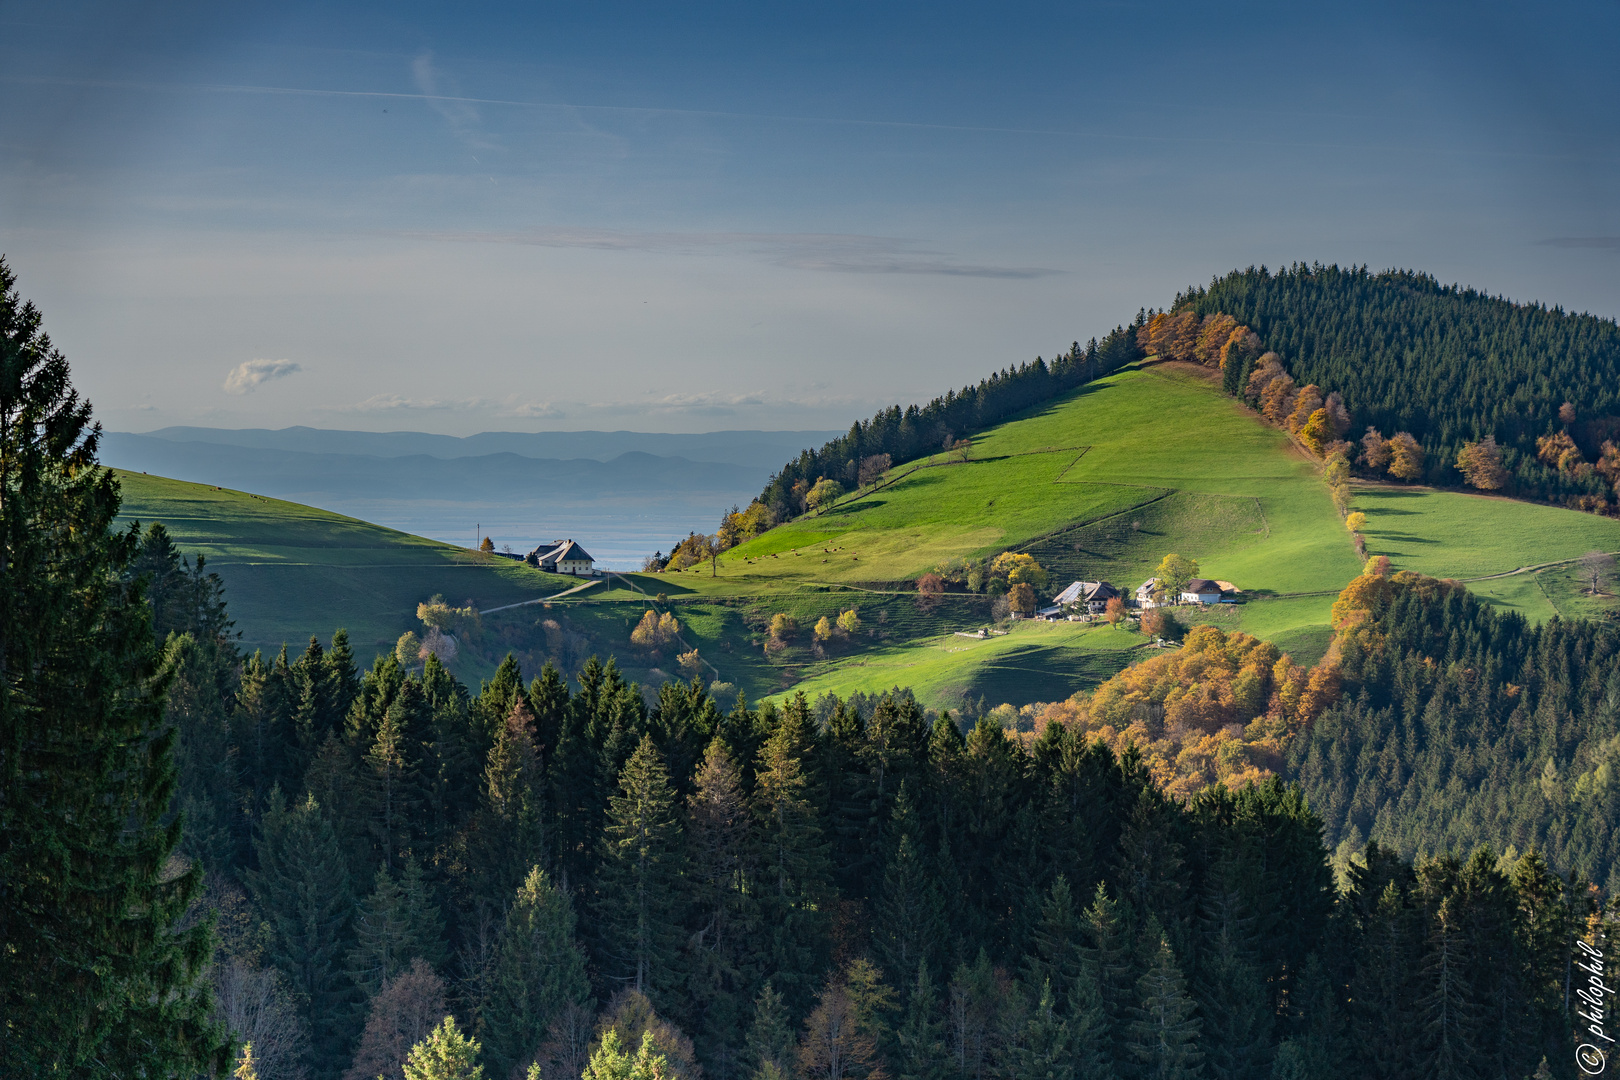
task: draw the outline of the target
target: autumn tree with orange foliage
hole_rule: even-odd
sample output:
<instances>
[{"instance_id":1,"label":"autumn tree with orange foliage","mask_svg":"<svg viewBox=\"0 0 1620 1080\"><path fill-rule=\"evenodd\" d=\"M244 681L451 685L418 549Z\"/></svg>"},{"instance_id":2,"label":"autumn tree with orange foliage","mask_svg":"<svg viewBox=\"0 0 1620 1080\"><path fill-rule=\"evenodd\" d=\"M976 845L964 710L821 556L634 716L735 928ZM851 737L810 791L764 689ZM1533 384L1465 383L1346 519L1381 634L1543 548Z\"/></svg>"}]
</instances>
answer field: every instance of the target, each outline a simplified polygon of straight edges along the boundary
<instances>
[{"instance_id":1,"label":"autumn tree with orange foliage","mask_svg":"<svg viewBox=\"0 0 1620 1080\"><path fill-rule=\"evenodd\" d=\"M1302 668L1268 641L1206 625L1190 630L1180 651L1145 661L1111 678L1092 693L1047 706L1037 719L1037 731L1052 723L1062 723L1099 738L1120 754L1129 745L1137 745L1154 777L1172 793L1185 797L1216 781L1233 788L1266 779L1279 771L1288 739L1339 698L1340 688L1336 670L1330 665Z\"/></svg>"},{"instance_id":2,"label":"autumn tree with orange foliage","mask_svg":"<svg viewBox=\"0 0 1620 1080\"><path fill-rule=\"evenodd\" d=\"M1477 489L1494 491L1503 487L1507 481L1507 473L1502 461L1502 453L1493 436L1488 435L1478 442L1467 442L1458 456L1457 467L1464 475L1466 482Z\"/></svg>"}]
</instances>

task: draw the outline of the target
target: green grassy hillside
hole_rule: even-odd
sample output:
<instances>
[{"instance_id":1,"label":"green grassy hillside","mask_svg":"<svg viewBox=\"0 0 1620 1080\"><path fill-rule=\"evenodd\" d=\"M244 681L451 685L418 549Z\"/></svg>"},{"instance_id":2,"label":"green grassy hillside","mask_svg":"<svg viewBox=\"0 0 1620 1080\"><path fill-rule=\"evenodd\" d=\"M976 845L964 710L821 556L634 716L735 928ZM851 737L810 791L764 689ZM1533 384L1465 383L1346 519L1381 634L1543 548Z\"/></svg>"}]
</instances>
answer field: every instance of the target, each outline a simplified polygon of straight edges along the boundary
<instances>
[{"instance_id":1,"label":"green grassy hillside","mask_svg":"<svg viewBox=\"0 0 1620 1080\"><path fill-rule=\"evenodd\" d=\"M795 688L816 697L828 692L843 698L856 691L873 695L896 686L909 687L920 700L939 708L959 708L982 699L990 704L1061 700L1077 692L1091 689L1125 666L1152 653L1152 648L1140 634L1107 626L1064 623L1018 622L1004 635L980 639L951 634L871 649L852 659L809 670Z\"/></svg>"},{"instance_id":2,"label":"green grassy hillside","mask_svg":"<svg viewBox=\"0 0 1620 1080\"><path fill-rule=\"evenodd\" d=\"M1398 488L1392 485L1363 485L1357 489L1354 507L1369 514L1365 531L1369 553L1387 555L1398 568L1463 580L1471 591L1497 606L1519 611L1535 623L1554 617L1593 617L1611 609L1614 598L1583 595L1575 562L1589 552L1620 553L1620 521L1592 514L1498 497L1423 488Z\"/></svg>"},{"instance_id":3,"label":"green grassy hillside","mask_svg":"<svg viewBox=\"0 0 1620 1080\"><path fill-rule=\"evenodd\" d=\"M314 634L325 641L336 627L347 628L356 654L366 663L374 652L390 649L403 631L422 628L415 618L416 604L438 593L457 604L470 600L485 608L551 595L575 583L502 558L490 557L306 506L245 493L122 471L123 519L163 523L185 553L206 555L208 568L219 573L227 588L227 601L247 649L277 650L285 641L296 650Z\"/></svg>"},{"instance_id":4,"label":"green grassy hillside","mask_svg":"<svg viewBox=\"0 0 1620 1080\"><path fill-rule=\"evenodd\" d=\"M949 557L977 558L1011 549L1033 553L1058 579L1099 578L1134 587L1171 550L1198 559L1205 575L1232 581L1253 600L1321 593L1320 603L1287 605L1287 619L1297 625L1325 623L1332 596L1360 565L1313 463L1279 431L1262 425L1242 406L1218 393L1203 374L1174 365L1155 365L1116 374L977 437L968 463L941 460L898 470L894 481L784 526L723 556L719 570L728 587L758 589L805 581L847 582L911 580ZM694 588L706 592L721 588L704 573Z\"/></svg>"},{"instance_id":5,"label":"green grassy hillside","mask_svg":"<svg viewBox=\"0 0 1620 1080\"><path fill-rule=\"evenodd\" d=\"M877 484L727 552L714 567L616 577L581 594L488 614L458 669L475 678L511 649L530 671L551 657L570 669L592 653L616 656L628 677L652 686L679 673L678 656L696 648L708 674L756 698L798 687L842 694L908 684L930 706L1051 700L1093 685L1140 656L1140 635L1070 624L1018 626L1011 635L978 641L952 634L986 625L990 599L956 592L927 604L913 591L915 578L950 558L982 558L1007 550L1031 552L1052 572L1052 592L1075 579L1101 578L1131 589L1170 551L1198 559L1203 575L1236 583L1244 603L1184 615L1270 639L1306 663L1328 647L1330 604L1361 567L1314 460L1211 383L1207 372L1176 364L1149 364L1114 374L978 435L968 462L935 458L897 468ZM435 593L485 610L557 594L574 582L297 504L125 473L126 515L165 522L184 549L203 552L227 582L230 604L249 645L273 648L346 626L363 658L415 628L415 604ZM1572 561L1589 550L1620 550L1620 524L1555 507L1420 488L1364 485L1355 491L1370 552L1389 555L1398 568L1467 580L1480 595L1532 617L1597 614L1611 601L1581 595ZM680 638L652 651L632 646L630 633L647 609L674 612L682 627ZM858 633L817 645L810 632L817 619L854 608L862 620ZM771 616L791 614L800 629L784 648L766 649Z\"/></svg>"}]
</instances>

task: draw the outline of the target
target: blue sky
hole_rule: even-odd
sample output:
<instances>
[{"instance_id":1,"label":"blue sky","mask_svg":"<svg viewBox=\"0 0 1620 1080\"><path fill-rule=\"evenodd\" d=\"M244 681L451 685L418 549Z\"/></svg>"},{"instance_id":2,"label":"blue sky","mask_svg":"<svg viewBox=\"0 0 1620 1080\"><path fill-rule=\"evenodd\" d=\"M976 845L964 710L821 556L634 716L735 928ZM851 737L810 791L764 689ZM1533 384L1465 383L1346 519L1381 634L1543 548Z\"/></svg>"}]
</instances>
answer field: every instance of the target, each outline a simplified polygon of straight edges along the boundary
<instances>
[{"instance_id":1,"label":"blue sky","mask_svg":"<svg viewBox=\"0 0 1620 1080\"><path fill-rule=\"evenodd\" d=\"M378 4L0 3L0 245L108 427L138 431L173 424L411 429L463 434L485 429L835 427L890 401L914 401L1095 334L1233 266L1319 260L1416 268L1494 292L1612 316L1620 311L1619 9L1613 3L1512 9L1502 5Z\"/></svg>"}]
</instances>

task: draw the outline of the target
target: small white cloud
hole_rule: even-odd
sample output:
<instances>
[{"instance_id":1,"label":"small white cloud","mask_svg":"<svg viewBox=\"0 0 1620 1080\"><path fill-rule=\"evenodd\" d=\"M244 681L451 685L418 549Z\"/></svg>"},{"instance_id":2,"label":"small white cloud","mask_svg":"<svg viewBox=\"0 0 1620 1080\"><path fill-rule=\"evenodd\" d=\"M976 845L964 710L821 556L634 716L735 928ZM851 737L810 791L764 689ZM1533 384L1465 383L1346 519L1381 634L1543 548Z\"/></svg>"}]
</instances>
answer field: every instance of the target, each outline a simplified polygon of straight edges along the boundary
<instances>
[{"instance_id":1,"label":"small white cloud","mask_svg":"<svg viewBox=\"0 0 1620 1080\"><path fill-rule=\"evenodd\" d=\"M240 364L229 373L222 387L228 393L239 395L250 393L262 383L275 379L282 378L300 371L300 364L287 360L253 359Z\"/></svg>"},{"instance_id":2,"label":"small white cloud","mask_svg":"<svg viewBox=\"0 0 1620 1080\"><path fill-rule=\"evenodd\" d=\"M395 394L379 394L361 401L352 406L352 411L363 412L418 411L445 410L464 406L468 403L451 402L434 399L414 399Z\"/></svg>"},{"instance_id":3,"label":"small white cloud","mask_svg":"<svg viewBox=\"0 0 1620 1080\"><path fill-rule=\"evenodd\" d=\"M508 417L539 419L555 419L566 415L563 409L551 402L529 402L517 404L509 404L497 410L496 415Z\"/></svg>"}]
</instances>

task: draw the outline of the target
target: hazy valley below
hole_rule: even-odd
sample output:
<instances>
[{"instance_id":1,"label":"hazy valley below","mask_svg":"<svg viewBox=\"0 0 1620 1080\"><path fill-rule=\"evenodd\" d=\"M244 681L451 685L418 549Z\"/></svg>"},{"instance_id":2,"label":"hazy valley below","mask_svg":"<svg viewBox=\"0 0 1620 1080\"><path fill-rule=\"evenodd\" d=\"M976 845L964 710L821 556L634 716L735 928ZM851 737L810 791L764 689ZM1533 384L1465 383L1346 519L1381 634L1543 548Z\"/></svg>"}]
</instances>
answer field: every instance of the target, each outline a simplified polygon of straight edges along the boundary
<instances>
[{"instance_id":1,"label":"hazy valley below","mask_svg":"<svg viewBox=\"0 0 1620 1080\"><path fill-rule=\"evenodd\" d=\"M725 431L696 434L621 432L489 432L463 438L416 432L377 433L306 428L235 430L185 427L140 434L110 431L103 442L105 461L112 466L300 502L448 543L471 546L479 529L499 546L525 552L540 542L565 537L577 538L606 568L627 569L691 531L710 529L732 504L748 505L781 463L838 433L815 431Z\"/></svg>"}]
</instances>

